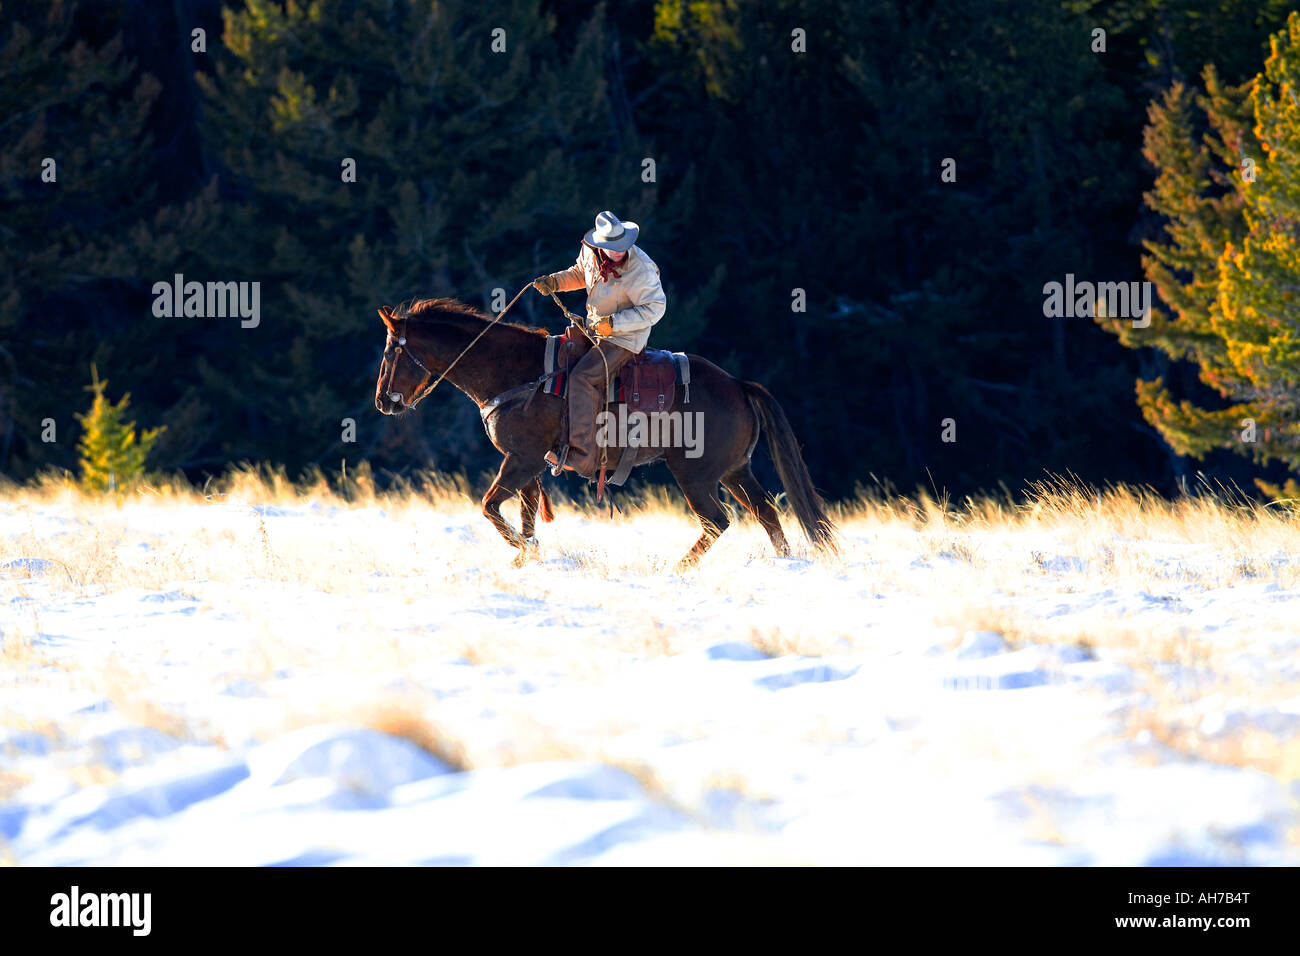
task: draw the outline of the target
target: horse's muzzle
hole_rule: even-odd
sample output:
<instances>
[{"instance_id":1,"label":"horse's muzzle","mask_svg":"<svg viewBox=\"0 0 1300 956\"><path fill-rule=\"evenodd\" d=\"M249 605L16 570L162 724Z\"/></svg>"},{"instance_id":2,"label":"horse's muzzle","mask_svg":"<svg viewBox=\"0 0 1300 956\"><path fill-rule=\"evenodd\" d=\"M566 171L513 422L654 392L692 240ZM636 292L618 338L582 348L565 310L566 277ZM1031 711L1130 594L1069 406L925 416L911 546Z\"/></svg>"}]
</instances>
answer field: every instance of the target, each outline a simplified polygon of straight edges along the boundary
<instances>
[{"instance_id":1,"label":"horse's muzzle","mask_svg":"<svg viewBox=\"0 0 1300 956\"><path fill-rule=\"evenodd\" d=\"M410 407L404 400L400 393L394 392L376 396L375 405L378 411L386 415L401 415L407 412Z\"/></svg>"}]
</instances>

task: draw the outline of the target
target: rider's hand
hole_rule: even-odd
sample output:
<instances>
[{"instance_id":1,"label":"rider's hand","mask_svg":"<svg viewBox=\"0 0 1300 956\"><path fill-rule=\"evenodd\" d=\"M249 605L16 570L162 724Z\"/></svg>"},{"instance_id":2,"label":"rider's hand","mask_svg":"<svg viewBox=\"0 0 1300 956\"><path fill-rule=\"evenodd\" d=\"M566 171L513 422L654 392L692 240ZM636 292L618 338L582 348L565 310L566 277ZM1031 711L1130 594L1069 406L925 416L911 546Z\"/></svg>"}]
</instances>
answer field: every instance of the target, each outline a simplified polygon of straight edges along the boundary
<instances>
[{"instance_id":1,"label":"rider's hand","mask_svg":"<svg viewBox=\"0 0 1300 956\"><path fill-rule=\"evenodd\" d=\"M541 294L548 295L557 291L558 282L553 275L544 275L535 279L532 284L535 289Z\"/></svg>"},{"instance_id":2,"label":"rider's hand","mask_svg":"<svg viewBox=\"0 0 1300 956\"><path fill-rule=\"evenodd\" d=\"M608 336L612 334L613 330L611 317L607 316L593 316L591 320L591 330L596 334L602 336Z\"/></svg>"}]
</instances>

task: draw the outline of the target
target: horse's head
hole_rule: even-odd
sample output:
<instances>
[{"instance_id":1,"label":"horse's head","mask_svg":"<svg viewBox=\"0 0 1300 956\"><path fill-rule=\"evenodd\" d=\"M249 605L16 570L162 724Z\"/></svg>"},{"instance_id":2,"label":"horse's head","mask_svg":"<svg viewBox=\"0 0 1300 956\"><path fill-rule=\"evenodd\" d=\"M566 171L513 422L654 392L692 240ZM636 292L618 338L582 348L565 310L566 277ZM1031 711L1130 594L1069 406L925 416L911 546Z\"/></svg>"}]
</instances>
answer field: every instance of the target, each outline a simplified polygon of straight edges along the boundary
<instances>
[{"instance_id":1,"label":"horse's head","mask_svg":"<svg viewBox=\"0 0 1300 956\"><path fill-rule=\"evenodd\" d=\"M388 333L376 385L375 406L382 414L400 415L410 410L423 396L432 378L431 371L408 347L409 322L405 309L394 310L384 305L378 311Z\"/></svg>"}]
</instances>

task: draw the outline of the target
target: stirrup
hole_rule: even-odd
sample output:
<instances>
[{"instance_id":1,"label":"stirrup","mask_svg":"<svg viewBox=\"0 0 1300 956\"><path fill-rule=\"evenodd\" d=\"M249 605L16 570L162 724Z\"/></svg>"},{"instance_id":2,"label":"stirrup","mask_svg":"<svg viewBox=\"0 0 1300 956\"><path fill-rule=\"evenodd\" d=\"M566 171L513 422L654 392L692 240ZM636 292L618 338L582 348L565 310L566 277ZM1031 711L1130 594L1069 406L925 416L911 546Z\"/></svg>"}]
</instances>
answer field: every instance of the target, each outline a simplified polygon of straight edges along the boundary
<instances>
[{"instance_id":1,"label":"stirrup","mask_svg":"<svg viewBox=\"0 0 1300 956\"><path fill-rule=\"evenodd\" d=\"M546 459L552 462L551 472L553 476L559 477L563 471L569 448L568 444L562 444L557 450L547 453Z\"/></svg>"}]
</instances>

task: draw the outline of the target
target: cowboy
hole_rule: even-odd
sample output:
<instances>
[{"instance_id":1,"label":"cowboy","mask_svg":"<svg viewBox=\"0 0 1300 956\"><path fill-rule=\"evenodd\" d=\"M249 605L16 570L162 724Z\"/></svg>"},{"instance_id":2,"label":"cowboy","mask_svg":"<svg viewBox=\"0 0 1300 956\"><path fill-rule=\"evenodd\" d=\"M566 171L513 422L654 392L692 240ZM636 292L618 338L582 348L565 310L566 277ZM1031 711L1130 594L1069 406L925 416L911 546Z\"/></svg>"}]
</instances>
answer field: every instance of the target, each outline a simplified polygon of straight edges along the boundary
<instances>
[{"instance_id":1,"label":"cowboy","mask_svg":"<svg viewBox=\"0 0 1300 956\"><path fill-rule=\"evenodd\" d=\"M666 302L657 265L635 244L640 230L636 223L620 221L610 210L597 214L594 228L586 234L575 264L567 270L536 278L532 285L543 295L587 288L587 330L597 338L597 344L579 360L570 373L567 394L570 435L567 443L556 451L555 475L567 466L588 479L594 478L601 457L596 440L596 415L605 406L607 384L632 357L645 349L651 328L664 315Z\"/></svg>"}]
</instances>

